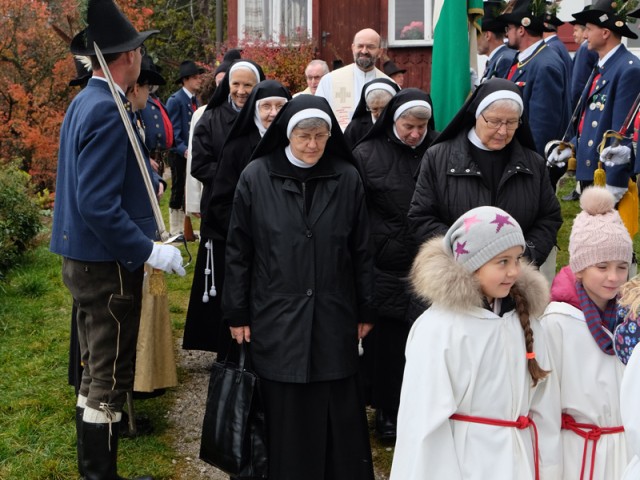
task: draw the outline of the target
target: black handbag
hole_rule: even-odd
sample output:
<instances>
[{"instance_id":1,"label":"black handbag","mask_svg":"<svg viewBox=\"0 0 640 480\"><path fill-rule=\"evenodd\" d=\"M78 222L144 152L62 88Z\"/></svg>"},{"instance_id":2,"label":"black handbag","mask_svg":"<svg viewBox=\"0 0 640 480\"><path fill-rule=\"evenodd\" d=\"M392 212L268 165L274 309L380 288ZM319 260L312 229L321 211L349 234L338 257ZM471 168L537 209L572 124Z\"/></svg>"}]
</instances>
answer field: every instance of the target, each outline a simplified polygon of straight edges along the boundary
<instances>
[{"instance_id":1,"label":"black handbag","mask_svg":"<svg viewBox=\"0 0 640 480\"><path fill-rule=\"evenodd\" d=\"M222 363L216 361L212 366L201 439L200 458L233 477L240 478L268 478L268 466L266 440L266 422L259 390L259 380L255 373L245 368L246 347L243 342L240 346L240 357L237 365L225 359Z\"/></svg>"}]
</instances>

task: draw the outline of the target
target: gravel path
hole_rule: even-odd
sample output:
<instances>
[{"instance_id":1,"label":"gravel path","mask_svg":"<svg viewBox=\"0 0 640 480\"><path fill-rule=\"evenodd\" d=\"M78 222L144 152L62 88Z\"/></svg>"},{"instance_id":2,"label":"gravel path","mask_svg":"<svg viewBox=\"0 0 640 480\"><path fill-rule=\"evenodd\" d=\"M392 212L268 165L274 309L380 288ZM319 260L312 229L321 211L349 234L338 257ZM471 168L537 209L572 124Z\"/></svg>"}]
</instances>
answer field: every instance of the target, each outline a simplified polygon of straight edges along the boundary
<instances>
[{"instance_id":1,"label":"gravel path","mask_svg":"<svg viewBox=\"0 0 640 480\"><path fill-rule=\"evenodd\" d=\"M167 417L174 436L174 447L179 457L175 461L179 466L176 480L229 480L228 476L199 459L199 453L202 421L204 413L209 377L209 368L215 359L215 353L199 351L189 351L181 349L182 341L181 337L176 343L176 359L178 366L180 384L175 390L175 402ZM376 480L387 480L387 475L376 472ZM374 456L378 453L374 450Z\"/></svg>"},{"instance_id":2,"label":"gravel path","mask_svg":"<svg viewBox=\"0 0 640 480\"><path fill-rule=\"evenodd\" d=\"M228 476L199 459L199 453L202 423L209 380L209 368L215 359L215 353L196 351L189 351L181 349L182 339L178 339L176 347L176 360L178 364L180 383L176 390L174 406L169 413L169 422L174 433L174 446L179 456L178 480L229 480Z\"/></svg>"}]
</instances>

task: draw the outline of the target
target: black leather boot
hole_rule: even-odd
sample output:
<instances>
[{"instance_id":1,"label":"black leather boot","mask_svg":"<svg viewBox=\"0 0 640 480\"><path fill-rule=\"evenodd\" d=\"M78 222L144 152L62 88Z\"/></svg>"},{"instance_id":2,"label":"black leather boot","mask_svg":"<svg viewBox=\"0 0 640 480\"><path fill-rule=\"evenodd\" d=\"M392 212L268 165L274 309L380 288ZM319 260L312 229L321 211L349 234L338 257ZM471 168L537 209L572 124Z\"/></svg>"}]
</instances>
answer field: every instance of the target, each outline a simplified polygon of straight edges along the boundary
<instances>
[{"instance_id":1,"label":"black leather boot","mask_svg":"<svg viewBox=\"0 0 640 480\"><path fill-rule=\"evenodd\" d=\"M75 419L76 423L77 443L77 458L78 470L81 477L84 477L84 472L82 462L83 449L82 444L82 435L83 417L84 409L76 405L76 412Z\"/></svg>"},{"instance_id":2,"label":"black leather boot","mask_svg":"<svg viewBox=\"0 0 640 480\"><path fill-rule=\"evenodd\" d=\"M376 432L379 439L384 440L392 440L396 438L396 424L397 412L385 409L377 409L375 418Z\"/></svg>"},{"instance_id":3,"label":"black leather boot","mask_svg":"<svg viewBox=\"0 0 640 480\"><path fill-rule=\"evenodd\" d=\"M99 423L91 423L83 422L81 429L82 431L81 439L82 449L82 455L78 457L82 459L82 470L84 473L84 480L127 480L117 475L117 453L120 427L119 422L112 422L110 434L109 424ZM153 480L152 476L141 476L134 480Z\"/></svg>"}]
</instances>

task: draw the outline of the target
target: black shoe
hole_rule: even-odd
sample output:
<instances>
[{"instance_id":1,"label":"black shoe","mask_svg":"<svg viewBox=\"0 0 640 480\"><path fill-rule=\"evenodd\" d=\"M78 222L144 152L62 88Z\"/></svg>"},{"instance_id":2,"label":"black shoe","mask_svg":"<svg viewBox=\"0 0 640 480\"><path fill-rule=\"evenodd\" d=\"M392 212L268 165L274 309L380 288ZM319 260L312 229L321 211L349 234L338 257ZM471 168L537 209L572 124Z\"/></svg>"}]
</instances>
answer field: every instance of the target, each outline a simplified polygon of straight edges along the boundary
<instances>
[{"instance_id":1,"label":"black shoe","mask_svg":"<svg viewBox=\"0 0 640 480\"><path fill-rule=\"evenodd\" d=\"M384 409L377 409L375 417L376 433L380 440L394 440L396 437L396 430L397 412Z\"/></svg>"},{"instance_id":2,"label":"black shoe","mask_svg":"<svg viewBox=\"0 0 640 480\"><path fill-rule=\"evenodd\" d=\"M127 412L122 412L122 418L120 422L120 436L124 438L133 438L141 436L149 435L154 432L153 424L148 416L137 414L135 416L135 431L131 431L129 423L129 417Z\"/></svg>"},{"instance_id":3,"label":"black shoe","mask_svg":"<svg viewBox=\"0 0 640 480\"><path fill-rule=\"evenodd\" d=\"M574 189L571 193L561 198L564 201L575 201L579 200L580 196L580 194L575 190Z\"/></svg>"}]
</instances>

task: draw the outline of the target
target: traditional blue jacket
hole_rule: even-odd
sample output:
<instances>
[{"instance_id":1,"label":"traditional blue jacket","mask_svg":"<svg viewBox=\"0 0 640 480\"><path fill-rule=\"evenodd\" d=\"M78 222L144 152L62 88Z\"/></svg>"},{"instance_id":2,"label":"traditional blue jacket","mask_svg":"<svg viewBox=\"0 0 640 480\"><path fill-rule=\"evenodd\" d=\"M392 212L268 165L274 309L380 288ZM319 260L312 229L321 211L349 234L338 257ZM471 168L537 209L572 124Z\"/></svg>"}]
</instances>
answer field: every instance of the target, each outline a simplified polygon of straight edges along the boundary
<instances>
[{"instance_id":1,"label":"traditional blue jacket","mask_svg":"<svg viewBox=\"0 0 640 480\"><path fill-rule=\"evenodd\" d=\"M558 54L566 70L569 79L573 78L572 77L573 65L573 60L570 55L565 45L559 37L556 35L545 40L545 43L555 50Z\"/></svg>"},{"instance_id":2,"label":"traditional blue jacket","mask_svg":"<svg viewBox=\"0 0 640 480\"><path fill-rule=\"evenodd\" d=\"M580 46L576 52L573 61L573 71L571 80L572 110L576 107L578 101L592 72L598 61L598 53L588 48L586 39Z\"/></svg>"},{"instance_id":3,"label":"traditional blue jacket","mask_svg":"<svg viewBox=\"0 0 640 480\"><path fill-rule=\"evenodd\" d=\"M507 75L516 55L517 51L506 46L507 45L503 45L498 47L491 58L488 62L482 78L482 82L494 77L502 78L506 78Z\"/></svg>"},{"instance_id":4,"label":"traditional blue jacket","mask_svg":"<svg viewBox=\"0 0 640 480\"><path fill-rule=\"evenodd\" d=\"M598 80L594 90L589 94L590 86L586 88L582 97L581 106L581 112L577 119L579 123L584 113L583 128L581 134L574 139L577 163L576 179L582 181L593 181L593 175L598 165L599 155L598 147L602 140L604 133L608 130L619 131L635 99L640 91L640 60L626 49L623 44L618 49L605 63L600 69L601 76ZM627 187L632 170L634 158L630 164L612 167L603 166L606 172L607 184L620 187ZM631 143L625 139L624 144Z\"/></svg>"},{"instance_id":5,"label":"traditional blue jacket","mask_svg":"<svg viewBox=\"0 0 640 480\"><path fill-rule=\"evenodd\" d=\"M93 77L70 105L61 128L55 203L50 248L52 252L75 260L95 262L115 260L131 271L141 267L152 252L152 238L156 238L157 229L152 209L137 162L115 103L106 82ZM151 176L151 169L147 160L147 167ZM123 102L127 102L125 97L121 96Z\"/></svg>"},{"instance_id":6,"label":"traditional blue jacket","mask_svg":"<svg viewBox=\"0 0 640 480\"><path fill-rule=\"evenodd\" d=\"M150 95L147 101L146 107L140 111L140 115L144 124L145 132L145 144L150 151L167 149L167 140L168 132L166 132L160 109ZM167 111L166 107L160 102L161 106Z\"/></svg>"},{"instance_id":7,"label":"traditional blue jacket","mask_svg":"<svg viewBox=\"0 0 640 480\"><path fill-rule=\"evenodd\" d=\"M557 53L544 42L541 42L529 58L517 64L517 68L511 80L519 86L522 92L525 114L527 115L538 153L544 157L544 146L551 140L561 138L570 120L570 87L565 68Z\"/></svg>"},{"instance_id":8,"label":"traditional blue jacket","mask_svg":"<svg viewBox=\"0 0 640 480\"><path fill-rule=\"evenodd\" d=\"M188 139L193 111L191 100L182 88L170 96L166 104L167 108L174 130L174 145L171 150L183 157L188 147Z\"/></svg>"}]
</instances>

